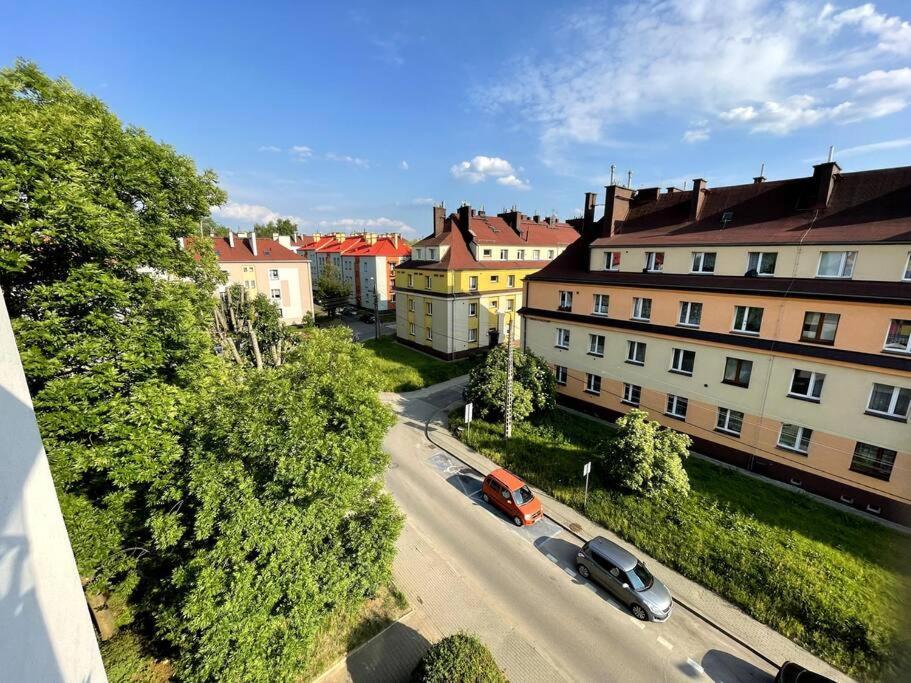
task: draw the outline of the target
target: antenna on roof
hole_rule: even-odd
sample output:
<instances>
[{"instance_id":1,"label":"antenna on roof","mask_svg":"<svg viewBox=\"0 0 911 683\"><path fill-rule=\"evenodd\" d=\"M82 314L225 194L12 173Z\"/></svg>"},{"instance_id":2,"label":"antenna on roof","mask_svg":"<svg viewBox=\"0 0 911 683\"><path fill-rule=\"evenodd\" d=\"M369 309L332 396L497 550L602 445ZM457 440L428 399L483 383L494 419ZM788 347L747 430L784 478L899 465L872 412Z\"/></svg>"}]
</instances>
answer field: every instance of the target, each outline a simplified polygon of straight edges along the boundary
<instances>
[{"instance_id":1,"label":"antenna on roof","mask_svg":"<svg viewBox=\"0 0 911 683\"><path fill-rule=\"evenodd\" d=\"M828 157L827 162L831 163L833 161L835 146L830 144L828 152Z\"/></svg>"},{"instance_id":2,"label":"antenna on roof","mask_svg":"<svg viewBox=\"0 0 911 683\"><path fill-rule=\"evenodd\" d=\"M764 162L762 162L761 165L759 176L760 177L764 177Z\"/></svg>"},{"instance_id":3,"label":"antenna on roof","mask_svg":"<svg viewBox=\"0 0 911 683\"><path fill-rule=\"evenodd\" d=\"M633 172L632 170L628 170L628 174L627 183L626 187L631 189L632 187L632 182Z\"/></svg>"},{"instance_id":4,"label":"antenna on roof","mask_svg":"<svg viewBox=\"0 0 911 683\"><path fill-rule=\"evenodd\" d=\"M610 166L610 185L614 185L615 183L615 172L616 168L615 164L612 163Z\"/></svg>"}]
</instances>

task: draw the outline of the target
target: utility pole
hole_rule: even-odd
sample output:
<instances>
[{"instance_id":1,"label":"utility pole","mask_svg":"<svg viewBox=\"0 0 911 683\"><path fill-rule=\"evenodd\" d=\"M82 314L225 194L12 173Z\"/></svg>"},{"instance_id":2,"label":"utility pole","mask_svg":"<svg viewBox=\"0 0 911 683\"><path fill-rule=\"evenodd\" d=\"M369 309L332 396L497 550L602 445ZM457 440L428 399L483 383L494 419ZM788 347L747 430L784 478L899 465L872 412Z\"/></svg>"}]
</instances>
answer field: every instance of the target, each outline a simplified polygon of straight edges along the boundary
<instances>
[{"instance_id":1,"label":"utility pole","mask_svg":"<svg viewBox=\"0 0 911 683\"><path fill-rule=\"evenodd\" d=\"M512 421L513 391L512 387L514 370L513 365L513 346L512 342L513 328L513 321L511 316L507 322L507 376L506 399L505 422L505 435L507 439L511 438L512 430Z\"/></svg>"},{"instance_id":2,"label":"utility pole","mask_svg":"<svg viewBox=\"0 0 911 683\"><path fill-rule=\"evenodd\" d=\"M373 293L374 305L374 316L375 338L379 342L380 334L379 311L378 305L377 288L377 281L378 280L374 279L374 289Z\"/></svg>"}]
</instances>

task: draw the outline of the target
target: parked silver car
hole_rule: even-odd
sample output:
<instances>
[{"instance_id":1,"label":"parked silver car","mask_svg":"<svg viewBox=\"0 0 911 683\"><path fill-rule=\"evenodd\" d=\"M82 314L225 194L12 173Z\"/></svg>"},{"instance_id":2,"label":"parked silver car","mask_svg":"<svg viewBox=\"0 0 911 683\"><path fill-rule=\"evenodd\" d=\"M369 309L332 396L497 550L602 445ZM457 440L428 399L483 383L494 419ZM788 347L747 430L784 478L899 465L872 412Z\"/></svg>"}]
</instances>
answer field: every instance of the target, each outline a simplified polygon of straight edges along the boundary
<instances>
[{"instance_id":1,"label":"parked silver car","mask_svg":"<svg viewBox=\"0 0 911 683\"><path fill-rule=\"evenodd\" d=\"M603 537L595 537L583 545L577 554L577 570L582 577L596 581L611 593L622 603L628 606L634 616L641 620L664 621L669 617L672 610L672 598L666 587L648 571L644 563L616 544Z\"/></svg>"}]
</instances>

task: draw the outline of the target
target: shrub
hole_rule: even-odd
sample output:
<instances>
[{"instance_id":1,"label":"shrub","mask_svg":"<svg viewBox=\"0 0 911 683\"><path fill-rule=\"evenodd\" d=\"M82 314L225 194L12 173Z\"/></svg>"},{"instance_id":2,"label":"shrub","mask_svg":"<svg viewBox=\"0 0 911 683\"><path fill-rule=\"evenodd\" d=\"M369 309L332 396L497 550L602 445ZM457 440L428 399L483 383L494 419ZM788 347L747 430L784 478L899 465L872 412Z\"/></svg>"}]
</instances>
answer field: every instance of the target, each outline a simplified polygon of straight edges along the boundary
<instances>
[{"instance_id":1,"label":"shrub","mask_svg":"<svg viewBox=\"0 0 911 683\"><path fill-rule=\"evenodd\" d=\"M555 378L546 362L540 357L529 351L513 349L514 374L513 379L513 420L520 421L534 414L540 414L550 410L555 406L556 386ZM507 346L501 345L491 350L483 361L470 372L464 396L466 401L474 403L478 416L487 420L497 420L503 417L506 400Z\"/></svg>"},{"instance_id":2,"label":"shrub","mask_svg":"<svg viewBox=\"0 0 911 683\"><path fill-rule=\"evenodd\" d=\"M499 668L488 648L475 636L461 632L443 639L430 648L418 664L411 679L416 683L508 683L508 680Z\"/></svg>"}]
</instances>

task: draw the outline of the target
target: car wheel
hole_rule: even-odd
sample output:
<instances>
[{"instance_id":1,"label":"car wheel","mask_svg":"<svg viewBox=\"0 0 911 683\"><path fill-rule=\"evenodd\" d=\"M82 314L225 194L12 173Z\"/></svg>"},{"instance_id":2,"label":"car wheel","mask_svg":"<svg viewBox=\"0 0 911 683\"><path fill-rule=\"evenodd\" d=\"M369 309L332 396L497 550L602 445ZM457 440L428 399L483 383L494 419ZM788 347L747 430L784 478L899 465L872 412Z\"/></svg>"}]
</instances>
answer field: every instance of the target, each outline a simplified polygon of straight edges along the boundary
<instances>
[{"instance_id":1,"label":"car wheel","mask_svg":"<svg viewBox=\"0 0 911 683\"><path fill-rule=\"evenodd\" d=\"M638 619L642 621L648 621L648 615L646 611L642 606L638 604L634 604L631 608L632 614Z\"/></svg>"},{"instance_id":2,"label":"car wheel","mask_svg":"<svg viewBox=\"0 0 911 683\"><path fill-rule=\"evenodd\" d=\"M512 521L515 525L520 527L523 526L523 520L518 516L514 516Z\"/></svg>"},{"instance_id":3,"label":"car wheel","mask_svg":"<svg viewBox=\"0 0 911 683\"><path fill-rule=\"evenodd\" d=\"M583 578L588 579L590 578L590 570L586 566L582 564L577 564L577 571Z\"/></svg>"},{"instance_id":4,"label":"car wheel","mask_svg":"<svg viewBox=\"0 0 911 683\"><path fill-rule=\"evenodd\" d=\"M490 501L489 497L486 493L482 493L482 499L485 503L489 503Z\"/></svg>"}]
</instances>

